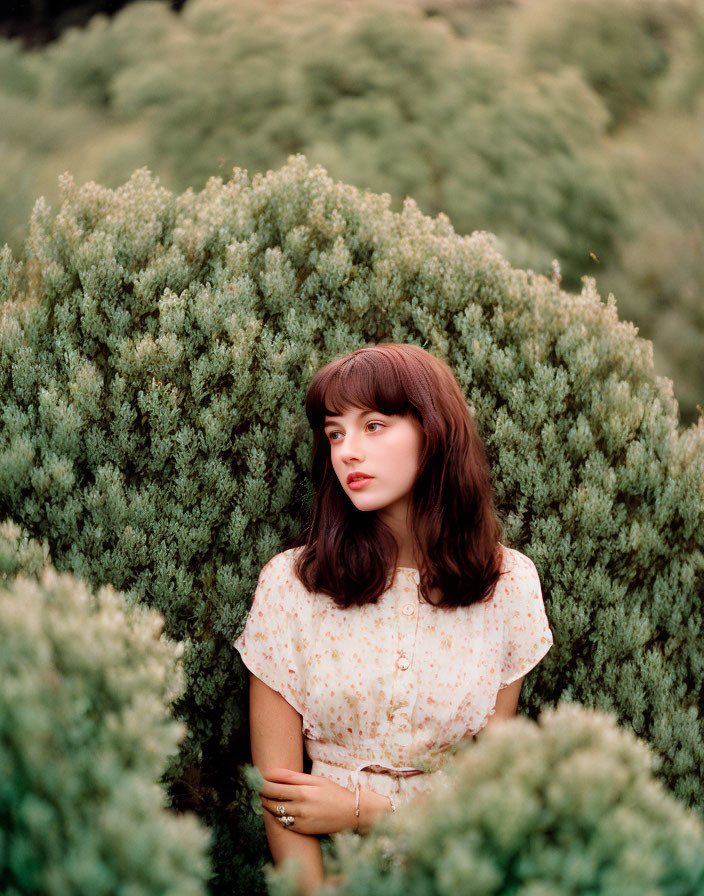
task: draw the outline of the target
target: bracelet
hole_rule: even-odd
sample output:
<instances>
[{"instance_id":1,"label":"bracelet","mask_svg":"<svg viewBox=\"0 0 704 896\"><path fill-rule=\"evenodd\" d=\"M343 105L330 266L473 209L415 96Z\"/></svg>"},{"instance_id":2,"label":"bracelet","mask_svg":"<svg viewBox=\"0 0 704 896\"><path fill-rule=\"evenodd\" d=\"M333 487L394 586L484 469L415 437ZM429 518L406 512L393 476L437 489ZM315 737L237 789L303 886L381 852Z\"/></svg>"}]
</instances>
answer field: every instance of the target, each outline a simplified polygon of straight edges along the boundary
<instances>
[{"instance_id":1,"label":"bracelet","mask_svg":"<svg viewBox=\"0 0 704 896\"><path fill-rule=\"evenodd\" d=\"M355 833L359 833L359 826L360 804L360 784L357 780L355 791L355 810L356 824L354 829Z\"/></svg>"}]
</instances>

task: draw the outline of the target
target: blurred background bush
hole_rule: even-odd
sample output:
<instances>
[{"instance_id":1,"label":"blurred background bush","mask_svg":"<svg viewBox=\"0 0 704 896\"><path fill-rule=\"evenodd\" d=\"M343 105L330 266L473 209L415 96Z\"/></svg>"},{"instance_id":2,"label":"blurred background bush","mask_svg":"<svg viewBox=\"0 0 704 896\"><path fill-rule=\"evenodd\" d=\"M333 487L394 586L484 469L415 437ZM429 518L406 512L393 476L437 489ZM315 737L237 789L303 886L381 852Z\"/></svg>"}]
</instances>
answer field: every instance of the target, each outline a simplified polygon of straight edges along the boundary
<instances>
[{"instance_id":1,"label":"blurred background bush","mask_svg":"<svg viewBox=\"0 0 704 896\"><path fill-rule=\"evenodd\" d=\"M301 152L345 182L391 195L394 209L411 195L426 214L448 213L457 232L493 231L505 256L515 265L548 272L557 258L565 287L579 290L583 274L595 275L602 295L613 290L621 313L655 341L657 370L673 379L684 423L695 420L704 396L704 308L702 293L704 155L704 7L700 0L416 0L279 0L188 0L180 11L155 0L130 4L111 18L100 16L29 53L10 40L0 42L0 240L20 249L32 204L40 194L56 202L58 175L68 169L80 183L91 178L114 187L139 167L147 164L170 189L201 188L209 176L239 167L261 172L282 165L290 153Z\"/></svg>"},{"instance_id":2,"label":"blurred background bush","mask_svg":"<svg viewBox=\"0 0 704 896\"><path fill-rule=\"evenodd\" d=\"M58 575L51 565L47 543L39 544L8 519L0 525L0 852L0 878L3 894L22 896L104 896L124 892L140 896L203 896L210 870L207 828L194 816L167 811L164 791L158 783L186 730L169 715L170 702L184 687L177 646L160 637L164 619L143 607L128 607L123 597L108 585L95 594L68 573Z\"/></svg>"}]
</instances>

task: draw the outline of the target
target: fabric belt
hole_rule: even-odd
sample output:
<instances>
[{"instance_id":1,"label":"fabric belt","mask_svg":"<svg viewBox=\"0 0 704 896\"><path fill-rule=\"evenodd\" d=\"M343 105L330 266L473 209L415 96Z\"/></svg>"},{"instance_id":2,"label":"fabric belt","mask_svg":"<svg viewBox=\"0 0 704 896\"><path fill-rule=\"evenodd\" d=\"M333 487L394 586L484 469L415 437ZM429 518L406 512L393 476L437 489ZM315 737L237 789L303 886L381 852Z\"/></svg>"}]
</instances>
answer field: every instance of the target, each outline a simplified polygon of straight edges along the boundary
<instances>
[{"instance_id":1,"label":"fabric belt","mask_svg":"<svg viewBox=\"0 0 704 896\"><path fill-rule=\"evenodd\" d=\"M424 774L423 770L412 768L400 768L381 766L377 764L371 764L367 761L359 762L353 766L335 763L328 760L314 759L313 762L318 766L326 766L332 769L346 771L349 773L349 778L350 786L355 788L359 782L359 776L362 771L366 771L390 776L396 779L404 777L411 777Z\"/></svg>"},{"instance_id":2,"label":"fabric belt","mask_svg":"<svg viewBox=\"0 0 704 896\"><path fill-rule=\"evenodd\" d=\"M359 781L359 774L363 770L395 777L409 777L427 773L426 770L410 766L396 766L381 762L373 755L373 751L370 747L368 758L363 759L356 755L352 755L344 748L339 745L331 743L324 743L314 740L306 739L306 749L310 758L315 762L332 768L349 772L351 786L356 788Z\"/></svg>"}]
</instances>

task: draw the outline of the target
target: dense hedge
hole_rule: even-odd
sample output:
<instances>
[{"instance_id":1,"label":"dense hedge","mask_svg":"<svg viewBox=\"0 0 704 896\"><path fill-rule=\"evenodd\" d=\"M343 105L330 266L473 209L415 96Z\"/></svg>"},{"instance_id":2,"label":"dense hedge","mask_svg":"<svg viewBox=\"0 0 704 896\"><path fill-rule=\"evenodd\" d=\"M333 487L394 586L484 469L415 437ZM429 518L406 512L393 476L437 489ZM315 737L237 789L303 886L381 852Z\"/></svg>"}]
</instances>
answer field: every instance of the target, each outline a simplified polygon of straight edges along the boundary
<instances>
[{"instance_id":1,"label":"dense hedge","mask_svg":"<svg viewBox=\"0 0 704 896\"><path fill-rule=\"evenodd\" d=\"M496 896L562 896L588 894L603 896L699 896L704 890L704 827L698 815L684 809L651 777L652 758L646 746L607 715L564 704L555 712L545 711L537 723L524 719L513 720L502 728L490 729L459 756L421 812L397 814L363 840L350 834L337 836L331 870L343 876L340 885L328 891L336 896ZM290 896L292 891L285 875L272 874L272 896Z\"/></svg>"},{"instance_id":2,"label":"dense hedge","mask_svg":"<svg viewBox=\"0 0 704 896\"><path fill-rule=\"evenodd\" d=\"M165 793L157 782L185 731L169 717L168 703L182 688L176 647L159 637L164 620L142 607L128 610L121 595L108 586L95 595L68 573L58 575L48 563L47 547L27 539L18 526L7 521L0 526L0 885L5 896L112 896L117 893L151 896L196 896L206 893L208 833L193 815L178 815L165 809Z\"/></svg>"},{"instance_id":3,"label":"dense hedge","mask_svg":"<svg viewBox=\"0 0 704 896\"><path fill-rule=\"evenodd\" d=\"M314 370L335 355L381 339L416 342L445 358L456 372L488 445L507 542L526 552L539 568L556 644L524 686L521 707L530 714L563 698L614 712L663 758L659 777L686 804L702 806L704 755L702 624L701 613L704 525L704 424L680 434L670 385L654 376L651 349L588 285L580 296L562 292L557 281L512 270L487 236L458 237L446 218L426 219L409 199L400 215L389 210L389 199L337 183L295 157L280 171L251 179L241 170L227 184L213 178L202 192L173 196L142 170L116 191L64 181L64 202L56 216L38 204L23 268L6 251L0 269L5 301L0 307L0 509L49 542L56 563L97 586L107 581L164 614L167 634L186 641L187 692L176 708L191 730L171 771L175 796L215 821L221 891L253 891L255 865L264 850L261 822L253 820L235 766L249 756L244 671L231 645L246 615L259 568L300 527L308 506L310 441L303 411L303 396Z\"/></svg>"}]
</instances>

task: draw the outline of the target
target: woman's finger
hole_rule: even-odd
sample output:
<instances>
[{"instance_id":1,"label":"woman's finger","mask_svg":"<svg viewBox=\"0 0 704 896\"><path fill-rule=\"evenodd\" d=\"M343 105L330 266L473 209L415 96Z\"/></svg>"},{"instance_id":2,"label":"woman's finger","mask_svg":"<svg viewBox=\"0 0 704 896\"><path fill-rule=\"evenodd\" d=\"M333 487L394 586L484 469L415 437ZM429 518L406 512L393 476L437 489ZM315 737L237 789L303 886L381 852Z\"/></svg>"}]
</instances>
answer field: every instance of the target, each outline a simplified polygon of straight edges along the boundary
<instances>
[{"instance_id":1,"label":"woman's finger","mask_svg":"<svg viewBox=\"0 0 704 896\"><path fill-rule=\"evenodd\" d=\"M262 807L276 817L280 817L283 815L295 815L296 805L294 801L288 800L280 800L266 799L266 798L262 800ZM278 806L283 806L285 810L282 814L279 810Z\"/></svg>"},{"instance_id":2,"label":"woman's finger","mask_svg":"<svg viewBox=\"0 0 704 896\"><path fill-rule=\"evenodd\" d=\"M260 796L267 797L271 799L293 799L301 793L299 789L301 785L290 784L286 784L265 780L259 792Z\"/></svg>"}]
</instances>

